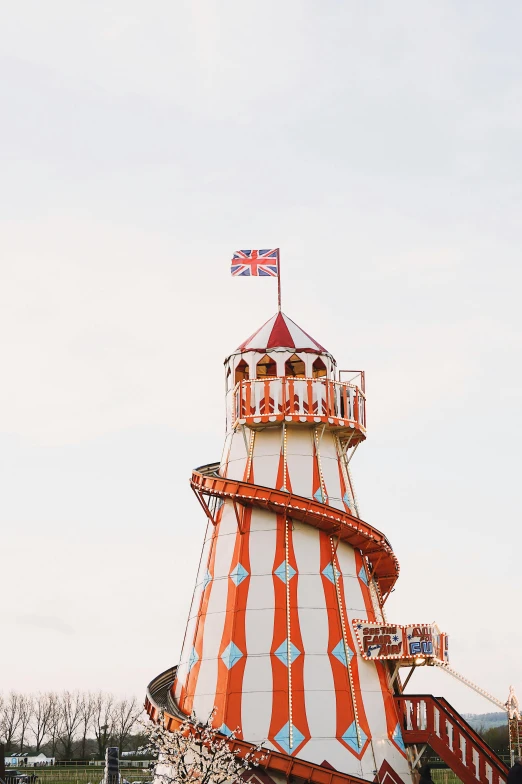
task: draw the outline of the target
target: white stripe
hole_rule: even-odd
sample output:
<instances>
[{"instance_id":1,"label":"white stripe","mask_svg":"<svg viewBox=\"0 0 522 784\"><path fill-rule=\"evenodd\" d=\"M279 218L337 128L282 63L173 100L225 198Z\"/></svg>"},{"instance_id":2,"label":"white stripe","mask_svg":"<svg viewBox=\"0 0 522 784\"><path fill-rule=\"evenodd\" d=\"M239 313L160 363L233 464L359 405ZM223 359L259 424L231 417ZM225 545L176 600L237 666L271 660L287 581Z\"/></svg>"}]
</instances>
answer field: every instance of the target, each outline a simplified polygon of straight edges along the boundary
<instances>
[{"instance_id":1,"label":"white stripe","mask_svg":"<svg viewBox=\"0 0 522 784\"><path fill-rule=\"evenodd\" d=\"M249 551L251 574L245 618L245 627L247 654L243 682L243 691L242 704L243 737L249 741L257 743L267 738L269 732L272 710L273 679L270 652L273 637L275 596L272 569L275 555L277 523L275 515L266 511L254 509L252 513Z\"/></svg>"},{"instance_id":2,"label":"white stripe","mask_svg":"<svg viewBox=\"0 0 522 784\"><path fill-rule=\"evenodd\" d=\"M294 342L294 346L298 349L307 348L312 348L316 350L321 350L318 344L312 339L307 336L300 327L287 316L283 316L286 325Z\"/></svg>"},{"instance_id":3,"label":"white stripe","mask_svg":"<svg viewBox=\"0 0 522 784\"><path fill-rule=\"evenodd\" d=\"M199 718L205 719L214 706L216 695L216 689L218 670L218 659L226 615L229 573L233 567L231 563L237 532L237 526L231 502L226 502L219 528L219 532L216 541L216 552L214 564L214 579L209 587L211 591L206 614L201 620L204 624L204 630L201 663L196 686L196 695L194 699L194 709Z\"/></svg>"},{"instance_id":4,"label":"white stripe","mask_svg":"<svg viewBox=\"0 0 522 784\"><path fill-rule=\"evenodd\" d=\"M311 497L313 480L313 471L312 452L313 448L312 441L308 428L302 431L297 428L288 428L287 449L287 459L288 473L293 492L304 497Z\"/></svg>"},{"instance_id":5,"label":"white stripe","mask_svg":"<svg viewBox=\"0 0 522 784\"><path fill-rule=\"evenodd\" d=\"M256 438L254 446L253 469L253 475L255 484L275 488L276 484L282 441L281 428L274 428L259 432Z\"/></svg>"},{"instance_id":6,"label":"white stripe","mask_svg":"<svg viewBox=\"0 0 522 784\"><path fill-rule=\"evenodd\" d=\"M275 315L262 327L255 333L245 346L244 351L254 347L258 348L267 346L272 329L277 316Z\"/></svg>"},{"instance_id":7,"label":"white stripe","mask_svg":"<svg viewBox=\"0 0 522 784\"><path fill-rule=\"evenodd\" d=\"M320 533L310 526L294 523L293 546L299 575L291 579L298 579L298 596L299 620L304 652L304 680L306 712L309 728L312 738L335 738L336 726L336 708L335 689L332 671L328 655L328 643L329 629L326 605L320 572Z\"/></svg>"},{"instance_id":8,"label":"white stripe","mask_svg":"<svg viewBox=\"0 0 522 784\"><path fill-rule=\"evenodd\" d=\"M319 443L319 448L320 462L329 504L343 511L346 511L341 499L341 490L338 457L333 435L325 432Z\"/></svg>"},{"instance_id":9,"label":"white stripe","mask_svg":"<svg viewBox=\"0 0 522 784\"><path fill-rule=\"evenodd\" d=\"M359 612L360 616L354 615L354 617L366 618L366 609L359 579L357 575L357 568L354 549L351 545L341 541L337 549L337 554L339 566L343 576L344 588L344 597L345 607L347 611Z\"/></svg>"}]
</instances>

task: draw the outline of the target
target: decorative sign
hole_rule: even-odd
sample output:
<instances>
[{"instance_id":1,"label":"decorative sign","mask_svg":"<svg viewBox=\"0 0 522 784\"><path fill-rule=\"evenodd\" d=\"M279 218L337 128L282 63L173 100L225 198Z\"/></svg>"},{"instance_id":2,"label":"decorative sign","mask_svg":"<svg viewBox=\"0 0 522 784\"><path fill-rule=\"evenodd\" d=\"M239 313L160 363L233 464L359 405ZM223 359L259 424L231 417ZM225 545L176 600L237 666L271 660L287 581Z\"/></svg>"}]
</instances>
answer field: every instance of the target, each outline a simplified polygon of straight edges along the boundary
<instances>
[{"instance_id":1,"label":"decorative sign","mask_svg":"<svg viewBox=\"0 0 522 784\"><path fill-rule=\"evenodd\" d=\"M385 624L360 620L354 620L353 625L363 658L367 660L400 659L413 659L420 658L435 659L448 663L448 636L440 631L436 624L417 624L405 626L393 624Z\"/></svg>"},{"instance_id":2,"label":"decorative sign","mask_svg":"<svg viewBox=\"0 0 522 784\"><path fill-rule=\"evenodd\" d=\"M399 658L403 656L403 636L401 627L396 625L383 625L358 621L354 623L357 637L364 658L369 659L374 659Z\"/></svg>"}]
</instances>

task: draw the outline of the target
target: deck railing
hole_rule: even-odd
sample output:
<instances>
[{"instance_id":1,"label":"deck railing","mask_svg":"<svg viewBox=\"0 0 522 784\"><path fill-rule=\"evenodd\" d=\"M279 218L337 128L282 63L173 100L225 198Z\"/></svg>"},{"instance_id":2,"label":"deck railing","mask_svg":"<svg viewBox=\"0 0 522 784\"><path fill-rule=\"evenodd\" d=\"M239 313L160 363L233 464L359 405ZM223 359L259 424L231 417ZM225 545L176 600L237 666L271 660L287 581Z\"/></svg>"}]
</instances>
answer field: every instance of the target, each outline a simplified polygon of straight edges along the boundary
<instances>
[{"instance_id":1,"label":"deck railing","mask_svg":"<svg viewBox=\"0 0 522 784\"><path fill-rule=\"evenodd\" d=\"M351 383L318 378L270 377L261 379L245 379L237 383L234 392L234 415L235 421L247 420L260 421L285 419L289 421L326 421L335 420L336 423L357 425L364 430L366 426L365 395L359 387Z\"/></svg>"}]
</instances>

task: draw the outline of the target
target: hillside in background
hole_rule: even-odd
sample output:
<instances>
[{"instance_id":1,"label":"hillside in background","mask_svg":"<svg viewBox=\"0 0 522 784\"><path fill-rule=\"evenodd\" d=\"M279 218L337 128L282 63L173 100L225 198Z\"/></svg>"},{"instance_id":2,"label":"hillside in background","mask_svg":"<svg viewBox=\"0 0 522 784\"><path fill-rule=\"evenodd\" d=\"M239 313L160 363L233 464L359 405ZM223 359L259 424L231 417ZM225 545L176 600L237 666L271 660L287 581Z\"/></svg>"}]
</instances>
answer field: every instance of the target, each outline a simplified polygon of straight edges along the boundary
<instances>
[{"instance_id":1,"label":"hillside in background","mask_svg":"<svg viewBox=\"0 0 522 784\"><path fill-rule=\"evenodd\" d=\"M475 730L486 729L507 725L507 713L503 712L490 712L492 713L476 714L462 714L465 719Z\"/></svg>"}]
</instances>

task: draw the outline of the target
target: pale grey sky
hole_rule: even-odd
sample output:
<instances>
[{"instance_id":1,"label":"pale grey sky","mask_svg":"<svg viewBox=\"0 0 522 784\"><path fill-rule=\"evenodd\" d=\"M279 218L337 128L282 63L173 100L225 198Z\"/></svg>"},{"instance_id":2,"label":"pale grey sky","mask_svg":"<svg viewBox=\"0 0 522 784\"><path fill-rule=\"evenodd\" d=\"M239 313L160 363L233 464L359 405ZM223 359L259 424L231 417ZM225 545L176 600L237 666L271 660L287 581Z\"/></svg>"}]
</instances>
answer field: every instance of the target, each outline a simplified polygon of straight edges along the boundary
<instances>
[{"instance_id":1,"label":"pale grey sky","mask_svg":"<svg viewBox=\"0 0 522 784\"><path fill-rule=\"evenodd\" d=\"M435 621L450 634L452 665L504 700L510 683L522 693L520 474L522 423L520 216L522 155L522 6L515 2L387 2L189 0L174 2L22 0L0 4L1 105L0 142L0 325L1 335L0 434L3 625L18 641L0 653L3 689L100 688L142 695L149 679L177 661L204 530L203 515L187 484L192 467L219 458L223 437L223 357L276 311L274 281L230 279L227 260L237 247L282 246L283 310L335 354L340 366L367 370L369 437L352 462L363 517L389 536L402 566L401 577L387 609L393 622ZM442 674L431 671L414 676L411 687L444 695L461 710L488 711L490 706Z\"/></svg>"}]
</instances>

